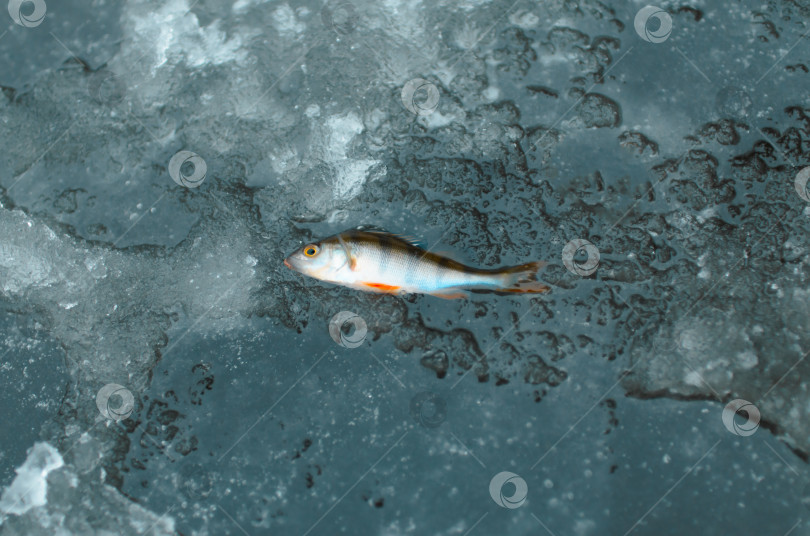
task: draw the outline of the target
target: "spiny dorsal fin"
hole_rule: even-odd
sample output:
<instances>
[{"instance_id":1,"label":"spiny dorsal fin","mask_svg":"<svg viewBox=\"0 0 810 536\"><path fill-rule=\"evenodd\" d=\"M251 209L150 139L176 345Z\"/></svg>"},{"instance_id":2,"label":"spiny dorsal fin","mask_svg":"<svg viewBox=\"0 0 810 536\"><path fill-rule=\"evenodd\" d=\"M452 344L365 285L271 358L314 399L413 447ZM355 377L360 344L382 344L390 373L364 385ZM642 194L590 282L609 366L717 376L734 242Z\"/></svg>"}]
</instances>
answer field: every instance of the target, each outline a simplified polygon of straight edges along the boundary
<instances>
[{"instance_id":1,"label":"spiny dorsal fin","mask_svg":"<svg viewBox=\"0 0 810 536\"><path fill-rule=\"evenodd\" d=\"M413 237L399 234L394 234L392 235L402 240L415 247L425 250L427 249L425 244L419 240Z\"/></svg>"},{"instance_id":2,"label":"spiny dorsal fin","mask_svg":"<svg viewBox=\"0 0 810 536\"><path fill-rule=\"evenodd\" d=\"M389 236L395 237L413 246L423 249L427 249L424 243L414 237L391 232L379 227L364 225L362 225L355 228L359 231L368 232L366 233L383 234Z\"/></svg>"},{"instance_id":3,"label":"spiny dorsal fin","mask_svg":"<svg viewBox=\"0 0 810 536\"><path fill-rule=\"evenodd\" d=\"M356 230L366 232L381 233L388 234L392 234L387 230L381 227L370 225L363 224L356 227Z\"/></svg>"}]
</instances>

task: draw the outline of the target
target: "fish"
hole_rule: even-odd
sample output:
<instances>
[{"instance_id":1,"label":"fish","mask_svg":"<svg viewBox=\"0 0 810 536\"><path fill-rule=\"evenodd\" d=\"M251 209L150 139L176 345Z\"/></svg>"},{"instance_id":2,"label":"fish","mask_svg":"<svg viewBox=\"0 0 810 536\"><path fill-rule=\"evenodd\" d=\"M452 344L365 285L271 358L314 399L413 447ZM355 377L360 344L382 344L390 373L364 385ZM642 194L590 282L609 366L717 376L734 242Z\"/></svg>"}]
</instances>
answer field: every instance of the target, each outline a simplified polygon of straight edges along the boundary
<instances>
[{"instance_id":1,"label":"fish","mask_svg":"<svg viewBox=\"0 0 810 536\"><path fill-rule=\"evenodd\" d=\"M487 292L501 294L534 294L548 292L551 288L537 280L537 273L547 263L537 262L492 269L470 267L443 255L425 250L414 242L398 235L376 230L351 229L303 246L288 256L283 262L285 266L304 275L326 282L364 291L387 294L424 294L447 299L468 298L470 292Z\"/></svg>"}]
</instances>

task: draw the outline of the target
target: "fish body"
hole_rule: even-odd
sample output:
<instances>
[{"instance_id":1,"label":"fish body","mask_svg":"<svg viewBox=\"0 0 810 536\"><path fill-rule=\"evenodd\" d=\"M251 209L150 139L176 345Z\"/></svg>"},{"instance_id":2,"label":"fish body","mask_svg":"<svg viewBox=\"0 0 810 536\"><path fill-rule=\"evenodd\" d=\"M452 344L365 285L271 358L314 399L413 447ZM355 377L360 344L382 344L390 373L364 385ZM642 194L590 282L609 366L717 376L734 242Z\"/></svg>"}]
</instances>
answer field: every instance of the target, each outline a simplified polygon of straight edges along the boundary
<instances>
[{"instance_id":1,"label":"fish body","mask_svg":"<svg viewBox=\"0 0 810 536\"><path fill-rule=\"evenodd\" d=\"M416 293L427 294L445 298L459 298L468 296L466 291L508 293L540 293L548 291L549 287L537 281L536 273L545 263L535 262L497 269L482 269L470 267L444 256L427 251L398 236L383 232L356 229L344 232L304 246L290 255L284 262L286 266L305 275L324 281L364 291L395 294Z\"/></svg>"}]
</instances>

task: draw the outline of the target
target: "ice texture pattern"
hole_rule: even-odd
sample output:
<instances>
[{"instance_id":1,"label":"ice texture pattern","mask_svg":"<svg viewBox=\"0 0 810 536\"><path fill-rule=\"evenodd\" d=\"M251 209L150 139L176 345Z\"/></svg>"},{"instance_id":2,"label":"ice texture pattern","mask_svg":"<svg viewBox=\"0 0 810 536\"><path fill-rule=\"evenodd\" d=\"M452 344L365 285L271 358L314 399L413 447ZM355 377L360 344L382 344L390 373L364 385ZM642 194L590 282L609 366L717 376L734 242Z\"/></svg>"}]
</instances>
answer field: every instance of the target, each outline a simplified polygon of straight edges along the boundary
<instances>
[{"instance_id":1,"label":"ice texture pattern","mask_svg":"<svg viewBox=\"0 0 810 536\"><path fill-rule=\"evenodd\" d=\"M426 2L412 0L297 2L186 0L102 2L10 2L6 27L0 27L0 312L4 335L0 363L0 407L6 417L0 449L0 535L219 534L808 534L810 430L808 264L810 133L810 5L807 1L646 3L583 0ZM411 236L468 264L491 267L546 259L542 279L554 289L542 297L476 295L467 301L367 294L306 279L282 266L284 257L305 243L362 224Z\"/></svg>"}]
</instances>

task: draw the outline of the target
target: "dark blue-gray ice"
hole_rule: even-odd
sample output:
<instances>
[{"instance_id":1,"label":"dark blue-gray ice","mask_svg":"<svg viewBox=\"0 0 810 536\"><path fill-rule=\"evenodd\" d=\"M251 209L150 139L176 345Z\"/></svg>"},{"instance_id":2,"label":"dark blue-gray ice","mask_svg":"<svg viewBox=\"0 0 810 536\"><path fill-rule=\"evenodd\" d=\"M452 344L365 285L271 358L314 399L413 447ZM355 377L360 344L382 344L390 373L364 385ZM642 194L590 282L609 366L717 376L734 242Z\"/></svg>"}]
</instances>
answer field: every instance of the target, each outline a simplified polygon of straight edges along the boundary
<instances>
[{"instance_id":1,"label":"dark blue-gray ice","mask_svg":"<svg viewBox=\"0 0 810 536\"><path fill-rule=\"evenodd\" d=\"M810 534L810 359L810 324L810 190L810 4L805 0L676 3L482 0L451 2L136 0L91 3L11 0L0 33L0 279L2 443L0 447L0 531L3 535L422 534L449 535ZM416 237L466 263L493 267L547 259L542 277L554 290L542 296L475 296L469 301L362 293L309 280L283 267L282 258L305 243L360 224Z\"/></svg>"}]
</instances>

